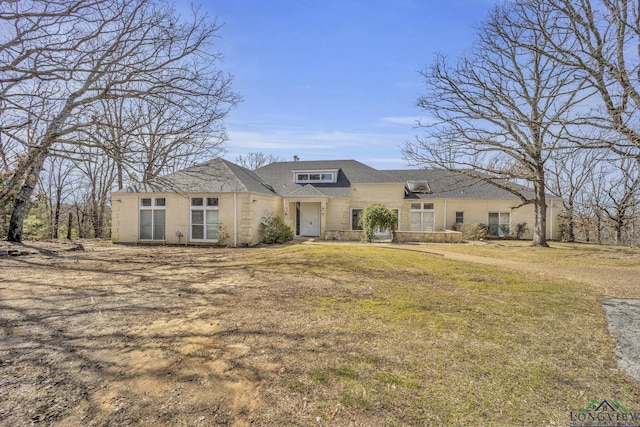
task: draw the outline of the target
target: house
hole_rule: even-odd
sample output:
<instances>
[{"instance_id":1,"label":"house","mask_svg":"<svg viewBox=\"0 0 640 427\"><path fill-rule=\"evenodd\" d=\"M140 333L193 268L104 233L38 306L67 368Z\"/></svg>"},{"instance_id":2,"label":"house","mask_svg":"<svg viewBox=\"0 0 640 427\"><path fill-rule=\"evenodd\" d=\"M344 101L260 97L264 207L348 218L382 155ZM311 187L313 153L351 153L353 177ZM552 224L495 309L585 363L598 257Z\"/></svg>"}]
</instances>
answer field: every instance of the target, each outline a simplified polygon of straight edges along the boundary
<instances>
[{"instance_id":1,"label":"house","mask_svg":"<svg viewBox=\"0 0 640 427\"><path fill-rule=\"evenodd\" d=\"M460 234L450 231L457 224L488 224L490 235L509 236L517 223L526 223L533 227L533 205L520 206L520 200L510 193L490 183L473 180L465 175L439 170L378 170L354 160L275 162L252 172L224 159L218 158L148 182L133 185L112 194L112 240L117 243L157 242L175 244L199 244L252 245L260 242L259 225L267 214L279 215L293 226L295 235L344 240L360 240L361 233L358 223L363 208L374 203L385 205L398 213L397 236L399 241L460 241ZM560 231L555 216L560 212L561 200L548 196L547 238L558 239Z\"/></svg>"}]
</instances>

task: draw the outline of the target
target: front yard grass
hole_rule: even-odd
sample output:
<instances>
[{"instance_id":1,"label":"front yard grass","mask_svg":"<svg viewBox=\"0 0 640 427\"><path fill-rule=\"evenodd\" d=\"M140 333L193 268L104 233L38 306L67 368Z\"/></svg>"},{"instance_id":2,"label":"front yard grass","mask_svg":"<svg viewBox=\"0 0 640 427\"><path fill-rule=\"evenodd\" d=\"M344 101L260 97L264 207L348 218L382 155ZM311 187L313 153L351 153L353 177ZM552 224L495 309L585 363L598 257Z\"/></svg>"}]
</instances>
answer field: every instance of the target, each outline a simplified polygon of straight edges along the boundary
<instances>
[{"instance_id":1,"label":"front yard grass","mask_svg":"<svg viewBox=\"0 0 640 427\"><path fill-rule=\"evenodd\" d=\"M467 265L432 255L365 246L299 246L265 250L258 256L265 271L278 271L283 282L295 283L304 274L332 281L332 286L323 286L301 292L306 301L307 320L295 332L300 334L295 355L280 349L286 371L269 394L276 409L268 417L274 421L280 419L328 422L337 418L381 425L567 425L570 411L576 412L594 399L616 399L629 407L640 408L639 387L618 370L613 352L614 344L606 329L606 322L598 301L601 296L595 288L574 283L544 280L534 274L520 274L491 267Z\"/></svg>"},{"instance_id":2,"label":"front yard grass","mask_svg":"<svg viewBox=\"0 0 640 427\"><path fill-rule=\"evenodd\" d=\"M86 242L84 251L0 259L0 425L130 425L455 426L570 425L570 416L594 400L616 400L629 409L640 413L640 387L617 368L614 347L600 303L604 287L554 278L530 268L524 271L470 263L403 247L362 244L304 244L242 249L154 246L124 246ZM506 256L529 265L538 263L544 271L567 268L567 258L573 255L572 268L588 267L605 258L608 271L636 272L628 262L639 254L607 248L561 246L539 251L524 244L505 242L477 247L447 245L448 250L489 257Z\"/></svg>"}]
</instances>

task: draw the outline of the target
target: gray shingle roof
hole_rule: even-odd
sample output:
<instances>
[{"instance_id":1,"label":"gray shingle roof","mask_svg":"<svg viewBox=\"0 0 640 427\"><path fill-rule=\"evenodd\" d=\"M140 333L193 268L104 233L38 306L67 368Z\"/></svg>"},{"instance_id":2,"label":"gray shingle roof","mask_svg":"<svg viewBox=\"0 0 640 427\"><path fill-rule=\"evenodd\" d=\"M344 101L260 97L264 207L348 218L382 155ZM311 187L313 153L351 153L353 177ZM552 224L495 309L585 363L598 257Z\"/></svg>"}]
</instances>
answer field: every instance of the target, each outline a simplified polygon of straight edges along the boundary
<instances>
[{"instance_id":1,"label":"gray shingle roof","mask_svg":"<svg viewBox=\"0 0 640 427\"><path fill-rule=\"evenodd\" d=\"M314 183L312 186L329 197L349 197L349 189L352 184L375 183L399 183L399 180L369 166L354 160L329 160L323 161L276 162L262 167L256 170L256 174L271 185L279 195L288 195L295 194L297 190L311 184L295 184L293 171L316 170L339 170L336 183Z\"/></svg>"},{"instance_id":2,"label":"gray shingle roof","mask_svg":"<svg viewBox=\"0 0 640 427\"><path fill-rule=\"evenodd\" d=\"M427 181L432 193L413 193L408 196L409 198L432 199L436 198L459 199L512 199L516 196L512 193L488 182L470 177L461 173L437 169L415 169L411 170L390 170L382 171L402 181L419 180ZM530 190L518 185L513 186L524 190L527 197L531 197L533 194Z\"/></svg>"},{"instance_id":3,"label":"gray shingle roof","mask_svg":"<svg viewBox=\"0 0 640 427\"><path fill-rule=\"evenodd\" d=\"M129 193L168 192L188 193L205 192L209 193L214 192L230 193L237 192L252 192L270 195L274 195L273 191L252 171L220 158L196 165L180 171L157 178L151 181L135 184L119 191Z\"/></svg>"},{"instance_id":4,"label":"gray shingle roof","mask_svg":"<svg viewBox=\"0 0 640 427\"><path fill-rule=\"evenodd\" d=\"M239 192L250 192L268 195L278 195L286 197L315 197L319 196L347 198L352 184L401 183L409 181L425 181L432 192L418 193L406 193L406 198L427 199L441 198L458 199L514 199L513 194L488 182L472 178L461 173L437 169L378 170L354 160L301 161L291 162L276 162L262 167L254 172L221 158L216 159L193 166L178 172L159 177L152 181L136 184L118 191L128 193L172 192L184 193ZM338 170L337 183L298 184L294 182L294 171ZM532 193L524 187L518 186L524 190L526 197L532 197Z\"/></svg>"}]
</instances>

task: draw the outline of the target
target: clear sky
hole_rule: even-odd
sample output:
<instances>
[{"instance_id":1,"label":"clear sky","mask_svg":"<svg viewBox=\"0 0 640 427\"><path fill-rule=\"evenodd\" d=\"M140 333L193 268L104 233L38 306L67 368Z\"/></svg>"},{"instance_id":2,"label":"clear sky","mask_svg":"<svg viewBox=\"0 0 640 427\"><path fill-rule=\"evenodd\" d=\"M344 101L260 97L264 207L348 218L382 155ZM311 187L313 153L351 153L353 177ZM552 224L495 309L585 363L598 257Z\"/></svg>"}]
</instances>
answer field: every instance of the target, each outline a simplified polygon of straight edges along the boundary
<instances>
[{"instance_id":1,"label":"clear sky","mask_svg":"<svg viewBox=\"0 0 640 427\"><path fill-rule=\"evenodd\" d=\"M435 52L442 52L454 58L473 45L475 27L495 3L491 0L193 0L223 24L218 47L224 57L223 69L234 76L233 87L244 99L228 116L226 122L229 138L225 158L232 161L240 154L263 152L291 161L296 154L302 160L355 159L380 169L405 168L407 163L402 160L401 147L418 133L413 124L424 113L414 104L424 90L419 71L431 62Z\"/></svg>"}]
</instances>

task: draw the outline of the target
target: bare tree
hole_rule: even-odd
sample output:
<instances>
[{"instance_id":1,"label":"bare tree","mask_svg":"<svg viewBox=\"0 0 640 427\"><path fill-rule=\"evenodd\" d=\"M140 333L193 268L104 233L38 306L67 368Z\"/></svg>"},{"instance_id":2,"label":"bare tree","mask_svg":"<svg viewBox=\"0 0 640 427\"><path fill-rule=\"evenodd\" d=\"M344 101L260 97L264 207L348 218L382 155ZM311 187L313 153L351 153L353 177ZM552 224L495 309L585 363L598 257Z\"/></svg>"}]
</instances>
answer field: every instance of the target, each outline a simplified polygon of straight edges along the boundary
<instances>
[{"instance_id":1,"label":"bare tree","mask_svg":"<svg viewBox=\"0 0 640 427\"><path fill-rule=\"evenodd\" d=\"M0 129L8 146L23 146L24 161L16 163L0 186L0 201L19 183L22 187L17 196L8 239L17 241L21 239L22 222L26 213L23 208L33 192L30 182L39 175L46 157L62 143L92 143L89 138L77 138L78 133L87 132L87 126L100 121L98 104L107 99L142 99L147 105L178 104L186 101L203 104L212 110L215 126L209 126L210 136L220 142L222 125L218 122L239 99L230 90L230 78L217 69L218 54L210 50L210 44L216 36L219 27L195 9L191 21L179 19L173 9L158 1L138 0L77 2L76 9L64 9L65 2L54 3L64 11L49 18L48 0L25 0L13 3L3 2L1 19L3 38L0 44L1 53L13 52L8 46L19 52L28 52L12 59L13 68L9 70L16 78L0 77L2 96L2 111ZM34 103L24 101L34 99L45 105L39 118L43 126L35 139L26 142L22 134L23 125L32 121L34 110L24 107ZM38 90L34 82L40 82L44 88ZM34 28L33 22L46 21ZM54 20L56 24L49 24L48 18Z\"/></svg>"},{"instance_id":2,"label":"bare tree","mask_svg":"<svg viewBox=\"0 0 640 427\"><path fill-rule=\"evenodd\" d=\"M615 244L619 245L623 244L623 232L628 223L633 219L633 215L640 202L640 167L635 159L624 158L615 162L613 166L613 170L606 181L605 189L606 199L601 208L611 222L615 233Z\"/></svg>"},{"instance_id":3,"label":"bare tree","mask_svg":"<svg viewBox=\"0 0 640 427\"><path fill-rule=\"evenodd\" d=\"M519 0L526 5L529 12L520 23L527 28L536 28L546 38L545 46L534 45L540 53L573 70L574 79L580 80L598 95L585 105L582 112L583 125L617 133L618 138L591 139L582 134L583 144L593 146L607 146L619 155L640 159L640 86L637 81L640 70L640 59L637 48L640 44L640 6L636 0ZM553 25L549 25L548 16L553 16Z\"/></svg>"},{"instance_id":4,"label":"bare tree","mask_svg":"<svg viewBox=\"0 0 640 427\"><path fill-rule=\"evenodd\" d=\"M159 175L174 172L192 165L196 162L215 157L222 152L221 144L226 138L226 133L221 126L223 115L218 107L209 103L217 100L212 97L174 99L154 103L134 102L129 113L138 119L128 157L129 168L139 174L144 182L153 179Z\"/></svg>"},{"instance_id":5,"label":"bare tree","mask_svg":"<svg viewBox=\"0 0 640 427\"><path fill-rule=\"evenodd\" d=\"M562 226L562 241L575 241L575 228L576 214L581 208L580 204L587 189L587 185L600 163L606 159L609 152L605 150L584 150L577 148L575 150L550 158L546 165L547 171L547 186L550 193L563 200Z\"/></svg>"},{"instance_id":6,"label":"bare tree","mask_svg":"<svg viewBox=\"0 0 640 427\"><path fill-rule=\"evenodd\" d=\"M235 162L239 165L250 170L255 170L263 166L276 162L283 161L283 159L279 157L272 154L267 155L261 152L248 152L245 156L239 155L235 158Z\"/></svg>"},{"instance_id":7,"label":"bare tree","mask_svg":"<svg viewBox=\"0 0 640 427\"><path fill-rule=\"evenodd\" d=\"M52 156L47 159L45 166L46 173L41 174L38 184L38 191L46 195L48 213L49 227L51 231L50 236L55 239L59 238L60 220L63 210L63 205L68 196L71 189L70 182L74 170L71 162L60 157Z\"/></svg>"},{"instance_id":8,"label":"bare tree","mask_svg":"<svg viewBox=\"0 0 640 427\"><path fill-rule=\"evenodd\" d=\"M82 160L75 163L80 173L80 179L84 184L84 208L93 228L93 235L96 239L104 237L105 226L107 223L109 201L108 197L112 190L117 177L116 161L112 158L103 155L99 149L82 147L83 154L80 156Z\"/></svg>"},{"instance_id":9,"label":"bare tree","mask_svg":"<svg viewBox=\"0 0 640 427\"><path fill-rule=\"evenodd\" d=\"M418 105L432 115L433 123L422 124L423 134L415 144L407 144L404 149L405 157L414 164L435 166L460 172L479 179L488 180L517 196L523 205L533 203L535 207L535 220L533 230L533 246L546 246L546 188L545 165L550 157L568 149L565 138L565 130L570 124L572 109L587 96L575 82L570 69L540 53L548 42L538 30L521 27L519 21L524 11L520 5L497 6L478 30L478 40L471 53L452 66L443 55L437 56L434 63L422 73L428 92L418 100ZM527 182L533 191L526 191L512 182Z\"/></svg>"}]
</instances>

